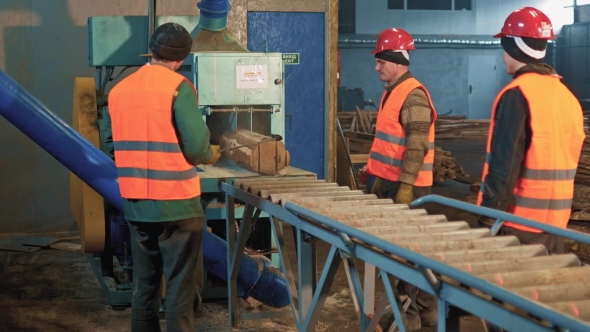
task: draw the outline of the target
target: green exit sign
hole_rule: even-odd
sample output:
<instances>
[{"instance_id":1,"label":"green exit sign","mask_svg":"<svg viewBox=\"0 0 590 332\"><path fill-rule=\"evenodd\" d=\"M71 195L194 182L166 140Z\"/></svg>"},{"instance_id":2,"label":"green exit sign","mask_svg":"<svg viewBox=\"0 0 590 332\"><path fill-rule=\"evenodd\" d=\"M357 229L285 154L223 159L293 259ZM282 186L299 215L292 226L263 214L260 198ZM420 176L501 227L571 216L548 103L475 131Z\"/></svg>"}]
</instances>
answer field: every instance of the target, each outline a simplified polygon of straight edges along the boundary
<instances>
[{"instance_id":1,"label":"green exit sign","mask_svg":"<svg viewBox=\"0 0 590 332\"><path fill-rule=\"evenodd\" d=\"M299 53L283 53L282 56L283 61L285 65L298 65L300 64L300 60Z\"/></svg>"}]
</instances>

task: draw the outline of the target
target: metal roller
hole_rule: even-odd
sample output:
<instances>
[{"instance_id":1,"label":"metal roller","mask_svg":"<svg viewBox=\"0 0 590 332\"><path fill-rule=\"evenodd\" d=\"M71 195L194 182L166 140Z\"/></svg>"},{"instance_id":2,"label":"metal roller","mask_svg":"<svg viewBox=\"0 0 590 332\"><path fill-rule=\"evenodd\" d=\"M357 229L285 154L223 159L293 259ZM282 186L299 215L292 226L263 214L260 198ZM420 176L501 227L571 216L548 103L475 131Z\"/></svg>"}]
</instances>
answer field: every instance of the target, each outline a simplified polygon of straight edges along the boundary
<instances>
[{"instance_id":1,"label":"metal roller","mask_svg":"<svg viewBox=\"0 0 590 332\"><path fill-rule=\"evenodd\" d=\"M293 189L263 189L259 191L256 195L264 199L269 199L271 194L286 193L305 193L310 191L310 188L295 188ZM313 188L314 192L330 192L328 193L337 192L345 192L350 189L347 187L323 186L325 187L317 187Z\"/></svg>"},{"instance_id":2,"label":"metal roller","mask_svg":"<svg viewBox=\"0 0 590 332\"><path fill-rule=\"evenodd\" d=\"M481 249L489 249L520 245L519 239L514 236L503 236L499 237L482 238L471 240L447 241L437 241L427 240L423 242L422 241L402 242L402 241L395 243L398 245L419 253L425 253L449 250L450 249L458 250Z\"/></svg>"},{"instance_id":3,"label":"metal roller","mask_svg":"<svg viewBox=\"0 0 590 332\"><path fill-rule=\"evenodd\" d=\"M470 229L468 223L464 221L459 221L457 222L453 222L443 223L428 225L409 225L384 226L378 227L380 226L363 227L359 229L367 233L376 235L395 234L408 234L431 233L449 232L462 230L466 230Z\"/></svg>"},{"instance_id":4,"label":"metal roller","mask_svg":"<svg viewBox=\"0 0 590 332\"><path fill-rule=\"evenodd\" d=\"M579 266L580 262L577 256L573 254L569 254L567 255L560 255L542 256L527 258L521 258L486 261L476 261L453 264L450 265L471 273L476 274L502 273L509 272L526 271L550 269L562 268L575 266Z\"/></svg>"},{"instance_id":5,"label":"metal roller","mask_svg":"<svg viewBox=\"0 0 590 332\"><path fill-rule=\"evenodd\" d=\"M270 199L273 203L277 204L284 205L289 199L297 197L318 198L322 198L322 199L327 197L331 200L336 202L339 201L347 201L352 199L359 200L372 200L377 199L377 195L365 195L359 190L351 190L347 187L338 187L343 190L333 191L319 192L315 189L311 194L309 191L305 191L293 192L294 191L279 193L272 193Z\"/></svg>"},{"instance_id":6,"label":"metal roller","mask_svg":"<svg viewBox=\"0 0 590 332\"><path fill-rule=\"evenodd\" d=\"M518 272L514 272L487 274L481 275L479 277L490 282L495 283L506 288L512 288L530 286L539 286L565 284L578 282L582 280L589 280L588 277L590 274L590 266L578 266L580 267L575 267L547 270L530 271Z\"/></svg>"},{"instance_id":7,"label":"metal roller","mask_svg":"<svg viewBox=\"0 0 590 332\"><path fill-rule=\"evenodd\" d=\"M377 237L390 242L407 241L417 241L421 242L426 241L452 241L469 240L490 237L491 239L491 232L486 229L469 229L471 230L466 230L437 233L429 233L409 234L405 233L397 234L387 234L377 235Z\"/></svg>"},{"instance_id":8,"label":"metal roller","mask_svg":"<svg viewBox=\"0 0 590 332\"><path fill-rule=\"evenodd\" d=\"M542 245L524 245L520 246L511 246L511 247L477 250L461 250L441 251L433 253L427 253L426 255L433 258L450 264L453 263L468 262L490 260L498 260L506 257L523 258L547 255L547 249Z\"/></svg>"},{"instance_id":9,"label":"metal roller","mask_svg":"<svg viewBox=\"0 0 590 332\"><path fill-rule=\"evenodd\" d=\"M514 288L510 288L511 291L519 295L544 303L551 303L569 301L580 301L590 298L590 284L581 280L579 283L557 285L541 286Z\"/></svg>"},{"instance_id":10,"label":"metal roller","mask_svg":"<svg viewBox=\"0 0 590 332\"><path fill-rule=\"evenodd\" d=\"M388 206L393 204L393 201L391 199L359 200L353 198L349 198L346 200L334 200L330 197L318 198L297 198L289 199L288 201L295 204L302 206L311 208L330 207L336 208L345 207L370 206Z\"/></svg>"},{"instance_id":11,"label":"metal roller","mask_svg":"<svg viewBox=\"0 0 590 332\"><path fill-rule=\"evenodd\" d=\"M307 188L311 189L315 188L330 187L338 187L337 183L328 183L324 181L305 181L301 182L291 183L286 183L276 184L278 183L265 184L263 183L261 184L257 183L248 185L248 191L255 194L257 191L265 189L269 190L276 189L286 190L290 189Z\"/></svg>"},{"instance_id":12,"label":"metal roller","mask_svg":"<svg viewBox=\"0 0 590 332\"><path fill-rule=\"evenodd\" d=\"M347 213L368 214L376 212L390 212L415 211L417 210L409 210L408 205L403 205L391 204L389 205L355 206L335 206L337 207L324 206L320 207L304 206L304 207L322 214L337 213Z\"/></svg>"},{"instance_id":13,"label":"metal roller","mask_svg":"<svg viewBox=\"0 0 590 332\"><path fill-rule=\"evenodd\" d=\"M400 226L405 226L430 225L447 222L446 217L435 215L425 215L400 217L393 219L392 218L364 219L349 218L345 215L334 217L332 218L343 223L357 228L383 226L391 226L395 225Z\"/></svg>"},{"instance_id":14,"label":"metal roller","mask_svg":"<svg viewBox=\"0 0 590 332\"><path fill-rule=\"evenodd\" d=\"M271 193L270 198L271 202L282 205L292 198L298 198L303 197L308 198L312 198L329 199L337 202L340 198L344 200L352 199L365 200L370 200L378 198L376 195L363 195L362 191L350 191L348 187L337 187L338 190L326 191L320 191L314 190L314 192L304 191L294 192L292 191Z\"/></svg>"},{"instance_id":15,"label":"metal roller","mask_svg":"<svg viewBox=\"0 0 590 332\"><path fill-rule=\"evenodd\" d=\"M354 219L381 218L402 219L405 217L407 218L411 216L428 216L426 210L416 209L417 210L403 209L397 209L389 211L381 211L359 212L361 213L353 212L333 212L325 213L312 209L308 209L322 214L325 216L338 220L349 220Z\"/></svg>"},{"instance_id":16,"label":"metal roller","mask_svg":"<svg viewBox=\"0 0 590 332\"><path fill-rule=\"evenodd\" d=\"M286 183L294 181L317 181L316 177L306 176L292 176L288 178L278 177L272 176L274 177L263 177L243 178L239 178L235 179L233 185L241 189L247 189L243 186L255 183Z\"/></svg>"},{"instance_id":17,"label":"metal roller","mask_svg":"<svg viewBox=\"0 0 590 332\"><path fill-rule=\"evenodd\" d=\"M306 179L292 178L290 177L285 180L281 181L253 181L255 180L249 181L242 181L238 182L242 190L248 191L252 187L256 187L271 186L275 187L279 186L284 187L290 187L298 184L302 185L325 184L329 184L323 180L318 180L309 177L305 180Z\"/></svg>"},{"instance_id":18,"label":"metal roller","mask_svg":"<svg viewBox=\"0 0 590 332\"><path fill-rule=\"evenodd\" d=\"M567 314L578 319L589 322L590 320L590 300L580 301L564 302L549 304L548 306L556 310Z\"/></svg>"}]
</instances>

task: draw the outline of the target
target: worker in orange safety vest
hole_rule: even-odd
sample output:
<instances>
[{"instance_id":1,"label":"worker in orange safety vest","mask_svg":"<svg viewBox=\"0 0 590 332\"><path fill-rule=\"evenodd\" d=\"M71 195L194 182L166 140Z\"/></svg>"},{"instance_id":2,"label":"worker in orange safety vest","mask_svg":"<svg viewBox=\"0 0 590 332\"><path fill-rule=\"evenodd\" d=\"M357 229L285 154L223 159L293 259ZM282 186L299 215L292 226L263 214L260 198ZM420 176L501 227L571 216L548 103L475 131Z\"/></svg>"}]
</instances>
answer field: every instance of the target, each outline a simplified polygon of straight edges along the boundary
<instances>
[{"instance_id":1,"label":"worker in orange safety vest","mask_svg":"<svg viewBox=\"0 0 590 332\"><path fill-rule=\"evenodd\" d=\"M192 37L184 27L175 23L165 23L157 28L151 37L149 47L152 52L151 62L143 66L113 87L109 94L106 121L111 123L112 135L103 135L105 150L114 155L121 195L124 199L124 216L128 223L132 238L131 242L133 265L133 285L131 331L160 331L159 317L161 282L164 273L166 286L166 331L195 331L194 312L200 303L203 271L202 264L202 242L205 225L205 217L201 202L201 187L196 165L215 163L220 157L219 146L209 145L210 133L198 106L197 92L192 83L176 72L192 49Z\"/></svg>"},{"instance_id":2,"label":"worker in orange safety vest","mask_svg":"<svg viewBox=\"0 0 590 332\"><path fill-rule=\"evenodd\" d=\"M367 166L367 173L376 177L371 191L380 197L391 198L398 204L409 204L416 198L430 194L433 181L434 145L435 134L434 125L437 114L428 90L407 70L410 62L409 51L415 50L414 40L408 32L399 28L385 29L379 36L375 48L370 54L375 54L376 62L375 70L379 73L379 79L385 83L385 89L380 104L377 118L375 139L372 145ZM397 287L400 294L407 295L413 300L406 312L408 323L407 330L416 331L423 326L435 326L437 321L436 301L432 296L401 280ZM384 328L388 328L390 323Z\"/></svg>"},{"instance_id":3,"label":"worker in orange safety vest","mask_svg":"<svg viewBox=\"0 0 590 332\"><path fill-rule=\"evenodd\" d=\"M493 37L501 39L508 74L513 75L513 80L501 90L494 101L487 145L487 153L478 200L478 205L503 211L560 228L566 228L569 220L574 190L574 180L584 139L583 118L582 110L578 100L561 81L554 68L542 61L546 53L547 41L555 38L550 19L540 10L529 6L515 11L508 16L500 33ZM498 234L516 236L522 244L544 244L550 253L564 253L563 239L536 229L505 221ZM495 220L480 216L480 224L491 227Z\"/></svg>"}]
</instances>

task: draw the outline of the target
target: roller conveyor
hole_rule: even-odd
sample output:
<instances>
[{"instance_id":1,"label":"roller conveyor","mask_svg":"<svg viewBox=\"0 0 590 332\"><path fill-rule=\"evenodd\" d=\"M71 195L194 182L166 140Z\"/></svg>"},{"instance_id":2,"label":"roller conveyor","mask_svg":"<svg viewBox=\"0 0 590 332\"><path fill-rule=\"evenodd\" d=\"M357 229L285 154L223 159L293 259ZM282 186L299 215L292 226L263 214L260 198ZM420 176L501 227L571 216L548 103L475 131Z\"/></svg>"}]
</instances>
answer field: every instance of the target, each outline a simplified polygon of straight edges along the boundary
<instances>
[{"instance_id":1,"label":"roller conveyor","mask_svg":"<svg viewBox=\"0 0 590 332\"><path fill-rule=\"evenodd\" d=\"M487 301L485 305L498 306L513 316L509 318L477 313L484 312L474 307L478 300L449 303L486 320L492 324L513 331L523 331L535 326L535 331L555 331L561 329L572 331L590 331L590 266L583 266L575 254L549 255L543 245L522 245L515 236L494 236L494 228L471 228L466 221L448 221L444 215L430 215L423 209L410 209L407 205L395 204L389 199L379 199L375 196L311 178L264 178L236 179L232 186L225 184L221 186L226 195L253 205L298 228L307 228L297 223L309 223L316 232L308 232L313 237L334 244L331 236L338 236L349 250L341 250L344 260L355 256L369 262L361 257L360 247L388 258L393 263L409 267L431 283L425 286L420 285L417 279L415 285L439 297L439 310L446 308L441 286L459 289ZM379 240L413 252L442 264L418 268L414 254L403 255L375 245ZM297 317L304 309L299 301L299 308L293 308L300 331L313 330L313 321L320 315L310 311L308 317ZM356 294L357 310L362 310L362 295L354 287L360 286L359 278L348 274L352 294ZM371 321L366 315L360 315L362 332L375 326L377 318ZM590 244L590 237L577 233L574 237ZM299 220L294 222L285 214L274 207L287 211ZM402 279L405 269L400 265L400 273L388 273ZM444 320L439 319L439 331L446 331ZM339 225L351 231L341 232L333 226ZM314 301L321 301L323 294L313 296ZM467 286L463 278L474 283ZM331 220L330 226L323 220ZM332 271L324 271L326 277ZM382 278L384 272L379 264ZM292 293L297 292L292 284ZM323 239L322 234L331 235ZM488 291L491 285L494 291Z\"/></svg>"}]
</instances>

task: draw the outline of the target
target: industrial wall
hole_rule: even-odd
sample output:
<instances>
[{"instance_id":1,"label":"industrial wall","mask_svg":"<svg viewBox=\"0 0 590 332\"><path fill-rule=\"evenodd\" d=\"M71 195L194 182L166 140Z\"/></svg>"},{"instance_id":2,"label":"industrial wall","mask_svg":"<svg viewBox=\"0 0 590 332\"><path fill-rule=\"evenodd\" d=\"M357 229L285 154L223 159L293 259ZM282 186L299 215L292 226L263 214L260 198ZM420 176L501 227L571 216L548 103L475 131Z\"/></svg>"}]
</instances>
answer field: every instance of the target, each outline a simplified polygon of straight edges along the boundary
<instances>
[{"instance_id":1,"label":"industrial wall","mask_svg":"<svg viewBox=\"0 0 590 332\"><path fill-rule=\"evenodd\" d=\"M549 15L554 25L558 30L565 24L573 23L573 0L471 0L472 10L388 10L388 0L356 0L356 34L377 34L386 27L393 25L402 27L414 34L434 34L443 35L447 34L464 35L468 34L475 35L494 35L502 25L508 13L525 6L533 6L543 11ZM431 0L432 3L439 0Z\"/></svg>"},{"instance_id":2,"label":"industrial wall","mask_svg":"<svg viewBox=\"0 0 590 332\"><path fill-rule=\"evenodd\" d=\"M455 48L417 44L418 50L411 52L410 58L411 62L409 69L412 74L427 87L430 93L438 113L469 116L469 104L468 97L469 91L468 72L470 55L487 55L494 56L496 69L494 77L487 77L495 92L510 80L510 76L505 73L503 61L503 51L498 47L484 49L480 47L459 47ZM375 63L374 55L368 53L371 49L367 46L362 48L341 48L341 85L348 88L361 87L364 92L365 100L372 100L377 106L384 91L383 84L378 78L378 73L374 71Z\"/></svg>"},{"instance_id":3,"label":"industrial wall","mask_svg":"<svg viewBox=\"0 0 590 332\"><path fill-rule=\"evenodd\" d=\"M147 1L109 0L57 0L45 1L23 0L1 0L0 5L0 67L28 90L64 121L71 124L73 83L75 77L94 77L94 69L88 66L88 41L87 18L91 16L130 15L147 15ZM70 212L69 181L69 171L4 119L0 117L0 167L0 232L33 232L73 230L78 229ZM319 177L323 177L324 167L324 133L326 106L323 92L325 88L324 43L318 40L324 38L324 11L326 7L325 1L305 0L286 4L277 0L231 0L232 9L229 14L228 28L242 43L264 51L264 41L258 37L251 46L248 41L248 10L265 22L257 25L257 29L263 32L265 24L274 25L282 22L275 12L286 11L301 12L294 23L293 28L311 23L307 36L315 40L302 53L300 67L288 69L297 80L314 80L312 98L307 103L288 96L298 104L291 113L293 123L286 122L293 132L307 128L312 131L301 148L292 153L293 164L317 172ZM197 0L158 0L157 16L176 15L199 15ZM302 74L308 66L313 70L319 70L321 75L307 78ZM298 155L306 156L306 161L316 158L313 164L301 165L301 161L293 160ZM284 45L289 43L285 37L282 45L269 44L269 49L286 49ZM134 71L129 69L117 80L108 84L111 86ZM265 39L279 38L281 34L274 34ZM314 126L306 126L306 121L314 121ZM322 99L317 96L317 91L321 91ZM309 141L310 137L315 140L313 144ZM312 29L321 30L316 34ZM289 52L298 52L291 48Z\"/></svg>"},{"instance_id":4,"label":"industrial wall","mask_svg":"<svg viewBox=\"0 0 590 332\"><path fill-rule=\"evenodd\" d=\"M430 41L416 43L417 51L411 52L411 60L410 71L426 85L432 95L435 106L440 114L464 115L473 118L489 118L492 100L499 89L512 78L505 72L502 49L491 36L499 31L507 15L515 9L525 6L535 6L549 15L556 29L560 32L562 25L573 23L573 8L563 8L574 1L536 0L475 0L471 2L472 10L387 10L388 0L363 1L357 0L355 25L356 35L339 34L339 47L341 51L341 86L351 89L356 88L364 89L365 100L371 99L377 103L383 92L383 85L374 69L375 61L370 52L378 33L386 28L394 26L404 28L417 39ZM548 52L547 62L553 65L552 48ZM476 41L488 43L479 46ZM451 40L461 42L451 44ZM489 92L483 94L482 89Z\"/></svg>"}]
</instances>

